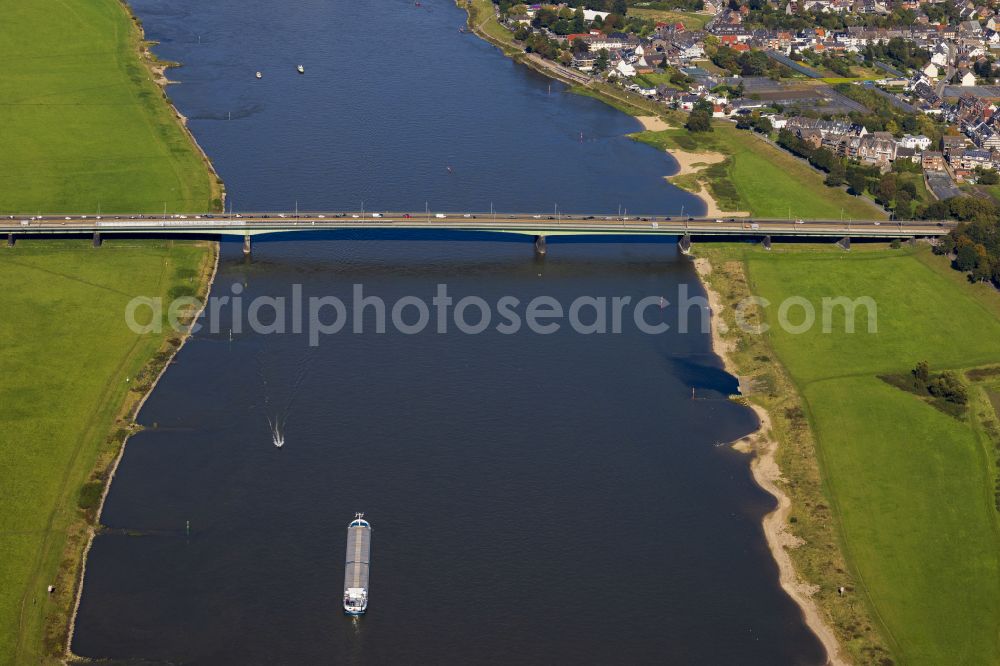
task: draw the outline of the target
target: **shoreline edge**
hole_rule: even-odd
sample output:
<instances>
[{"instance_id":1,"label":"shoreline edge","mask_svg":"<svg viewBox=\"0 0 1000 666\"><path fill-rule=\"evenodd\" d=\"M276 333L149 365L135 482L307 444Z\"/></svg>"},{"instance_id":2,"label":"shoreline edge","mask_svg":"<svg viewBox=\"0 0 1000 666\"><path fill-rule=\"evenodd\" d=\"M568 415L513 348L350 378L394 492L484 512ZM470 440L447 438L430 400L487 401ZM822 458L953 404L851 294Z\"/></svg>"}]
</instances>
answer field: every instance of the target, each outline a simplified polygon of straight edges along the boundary
<instances>
[{"instance_id":1,"label":"shoreline edge","mask_svg":"<svg viewBox=\"0 0 1000 666\"><path fill-rule=\"evenodd\" d=\"M786 548L798 545L798 539L787 530L787 519L792 507L791 499L778 485L782 472L775 457L780 442L773 436L770 413L760 405L746 402L756 415L760 424L757 430L730 444L735 450L751 455L750 469L755 482L764 490L775 498L778 506L763 517L762 527L768 547L778 568L780 586L800 609L804 621L823 646L827 656L827 664L833 666L849 666L835 633L823 617L811 594L810 586L799 578ZM733 343L723 338L728 329L720 314L725 307L718 292L714 290L707 279L713 270L709 259L697 257L693 261L695 270L706 293L711 311L711 350L722 359L726 371L737 377L738 370L732 357Z\"/></svg>"}]
</instances>

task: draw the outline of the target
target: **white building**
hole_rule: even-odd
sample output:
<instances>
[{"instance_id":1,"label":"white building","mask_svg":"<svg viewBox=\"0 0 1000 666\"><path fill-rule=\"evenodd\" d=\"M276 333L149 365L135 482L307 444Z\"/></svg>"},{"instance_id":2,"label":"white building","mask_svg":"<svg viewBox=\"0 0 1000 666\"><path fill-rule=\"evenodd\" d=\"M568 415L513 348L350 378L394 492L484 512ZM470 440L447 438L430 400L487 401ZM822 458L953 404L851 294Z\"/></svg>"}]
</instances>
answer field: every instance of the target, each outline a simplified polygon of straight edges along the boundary
<instances>
[{"instance_id":1,"label":"white building","mask_svg":"<svg viewBox=\"0 0 1000 666\"><path fill-rule=\"evenodd\" d=\"M923 135L912 135L906 134L901 138L897 142L900 147L909 148L922 151L927 150L931 144L931 139Z\"/></svg>"},{"instance_id":2,"label":"white building","mask_svg":"<svg viewBox=\"0 0 1000 666\"><path fill-rule=\"evenodd\" d=\"M618 63L615 69L618 74L625 77L632 77L636 75L636 69L629 63L623 60Z\"/></svg>"}]
</instances>

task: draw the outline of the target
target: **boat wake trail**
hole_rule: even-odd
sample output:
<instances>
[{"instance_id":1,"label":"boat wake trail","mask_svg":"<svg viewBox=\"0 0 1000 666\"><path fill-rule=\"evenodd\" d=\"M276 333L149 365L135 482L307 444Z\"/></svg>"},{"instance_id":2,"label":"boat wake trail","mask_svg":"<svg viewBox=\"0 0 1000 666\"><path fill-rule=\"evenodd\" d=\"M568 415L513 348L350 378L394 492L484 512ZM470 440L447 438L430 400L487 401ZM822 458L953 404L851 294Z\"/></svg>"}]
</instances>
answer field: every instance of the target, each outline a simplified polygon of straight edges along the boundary
<instances>
[{"instance_id":1,"label":"boat wake trail","mask_svg":"<svg viewBox=\"0 0 1000 666\"><path fill-rule=\"evenodd\" d=\"M288 366L284 365L272 369L268 367L268 362L271 357L265 345L256 356L258 375L261 379L263 398L263 412L268 425L272 443L277 448L281 448L285 445L286 425L297 395L306 381L312 365L309 350L291 366L292 374L288 381L282 381L287 375L283 372Z\"/></svg>"}]
</instances>

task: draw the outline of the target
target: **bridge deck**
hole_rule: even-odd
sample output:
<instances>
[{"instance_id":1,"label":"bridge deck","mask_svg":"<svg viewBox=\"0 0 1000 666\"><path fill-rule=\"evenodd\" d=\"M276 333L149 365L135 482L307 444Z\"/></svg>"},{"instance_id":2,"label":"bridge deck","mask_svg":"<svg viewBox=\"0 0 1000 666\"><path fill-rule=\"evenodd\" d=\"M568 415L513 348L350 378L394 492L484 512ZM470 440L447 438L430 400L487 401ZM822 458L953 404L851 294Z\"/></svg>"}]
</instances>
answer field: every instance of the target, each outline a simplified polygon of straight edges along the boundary
<instances>
[{"instance_id":1,"label":"bridge deck","mask_svg":"<svg viewBox=\"0 0 1000 666\"><path fill-rule=\"evenodd\" d=\"M404 229L473 231L518 234L530 236L589 235L602 236L633 235L762 237L766 236L905 238L939 236L948 233L955 223L949 221L818 220L679 218L645 216L621 218L589 215L555 216L480 213L435 215L420 213L351 214L347 213L272 214L268 213L239 216L204 215L174 216L119 216L98 218L90 216L65 216L17 217L0 220L0 233L20 235L63 235L99 233L103 235L215 235L254 236L270 234L340 230Z\"/></svg>"}]
</instances>

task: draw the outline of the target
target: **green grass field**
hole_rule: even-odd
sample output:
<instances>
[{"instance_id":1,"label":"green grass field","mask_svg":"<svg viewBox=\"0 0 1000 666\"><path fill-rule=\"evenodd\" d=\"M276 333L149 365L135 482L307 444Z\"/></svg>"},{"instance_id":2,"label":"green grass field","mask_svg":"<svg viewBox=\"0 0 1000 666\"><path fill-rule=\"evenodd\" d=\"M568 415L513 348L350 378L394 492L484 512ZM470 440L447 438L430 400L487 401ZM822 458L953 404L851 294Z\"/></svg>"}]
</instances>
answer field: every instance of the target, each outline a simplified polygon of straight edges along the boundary
<instances>
[{"instance_id":1,"label":"green grass field","mask_svg":"<svg viewBox=\"0 0 1000 666\"><path fill-rule=\"evenodd\" d=\"M841 218L884 218L885 214L866 200L849 195L840 188L831 188L824 185L822 176L802 161L754 136L751 132L738 130L730 123L716 123L711 133L691 133L681 128L657 132L644 132L634 135L635 139L665 150L677 149L690 152L717 152L727 155L729 159L702 172L713 196L723 210L749 211L751 215L760 217Z\"/></svg>"},{"instance_id":2,"label":"green grass field","mask_svg":"<svg viewBox=\"0 0 1000 666\"><path fill-rule=\"evenodd\" d=\"M86 241L19 241L14 249L0 249L0 404L0 620L0 664L38 664L59 653L86 530L77 499L99 456L107 457L120 440L115 418L127 400L137 398L125 382L153 359L165 336L137 336L124 327L124 305L135 295L164 295L176 289L196 291L203 281L197 270L210 251L206 244L110 241L97 251ZM118 0L68 0L55 6L44 3L4 3L0 26L0 176L0 212L94 212L178 210L199 211L220 207L220 187L150 76L139 54L139 32ZM54 596L44 593L49 583L58 584Z\"/></svg>"},{"instance_id":3,"label":"green grass field","mask_svg":"<svg viewBox=\"0 0 1000 666\"><path fill-rule=\"evenodd\" d=\"M106 448L113 421L130 389L125 378L133 378L163 343L164 334L136 335L126 327L124 313L127 302L136 295L164 296L176 289L196 290L199 266L209 253L205 244L113 240L96 250L86 241L20 241L15 249L0 251L0 281L5 287L0 296L0 346L4 351L0 358L0 457L4 482L0 486L0 646L0 663L39 663L46 615L59 612L58 603L71 590L59 589L59 600L49 600L44 590L55 578L70 527L78 517L77 492L91 472L100 448Z\"/></svg>"},{"instance_id":4,"label":"green grass field","mask_svg":"<svg viewBox=\"0 0 1000 666\"><path fill-rule=\"evenodd\" d=\"M0 58L4 71L0 84L0 213L74 212L151 212L164 210L201 211L220 207L218 185L208 171L137 54L139 33L118 0L66 0L57 9L43 2L4 2L0 30Z\"/></svg>"},{"instance_id":5,"label":"green grass field","mask_svg":"<svg viewBox=\"0 0 1000 666\"><path fill-rule=\"evenodd\" d=\"M713 15L701 13L680 11L681 10L666 10L637 7L630 7L628 10L628 15L648 19L670 23L674 23L679 22L683 23L687 31L693 31L702 30L707 23L713 18Z\"/></svg>"},{"instance_id":6,"label":"green grass field","mask_svg":"<svg viewBox=\"0 0 1000 666\"><path fill-rule=\"evenodd\" d=\"M745 258L751 291L772 301L766 321L777 324L777 304L791 296L805 297L819 311L823 296L871 297L877 304L877 333L867 334L867 311L857 312L855 334L845 333L843 312L831 319L832 333L822 333L819 326L798 336L774 327L768 335L774 350L790 373L807 406L809 421L815 433L826 492L837 515L844 551L898 661L905 664L991 664L1000 662L1000 524L993 497L995 473L993 446L973 420L956 420L876 378L879 373L906 373L920 360L928 360L934 369L958 369L1000 362L1000 296L972 286L926 250L843 251L775 248L770 254L758 249L733 249L730 255Z\"/></svg>"}]
</instances>

